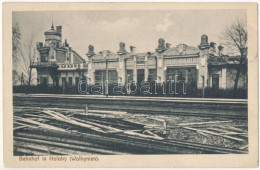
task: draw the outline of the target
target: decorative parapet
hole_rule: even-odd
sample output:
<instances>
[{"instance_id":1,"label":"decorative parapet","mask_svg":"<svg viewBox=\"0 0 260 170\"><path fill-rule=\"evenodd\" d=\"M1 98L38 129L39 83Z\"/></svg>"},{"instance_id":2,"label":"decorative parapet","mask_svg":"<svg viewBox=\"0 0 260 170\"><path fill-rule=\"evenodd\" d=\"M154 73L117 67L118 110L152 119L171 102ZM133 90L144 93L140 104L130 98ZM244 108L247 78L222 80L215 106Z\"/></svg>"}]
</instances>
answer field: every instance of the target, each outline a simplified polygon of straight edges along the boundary
<instances>
[{"instance_id":1,"label":"decorative parapet","mask_svg":"<svg viewBox=\"0 0 260 170\"><path fill-rule=\"evenodd\" d=\"M58 67L57 63L55 62L32 62L30 66L31 68L44 67Z\"/></svg>"},{"instance_id":2,"label":"decorative parapet","mask_svg":"<svg viewBox=\"0 0 260 170\"><path fill-rule=\"evenodd\" d=\"M82 63L80 64L59 64L58 66L58 70L70 70L83 69L87 69L88 65L86 64Z\"/></svg>"}]
</instances>

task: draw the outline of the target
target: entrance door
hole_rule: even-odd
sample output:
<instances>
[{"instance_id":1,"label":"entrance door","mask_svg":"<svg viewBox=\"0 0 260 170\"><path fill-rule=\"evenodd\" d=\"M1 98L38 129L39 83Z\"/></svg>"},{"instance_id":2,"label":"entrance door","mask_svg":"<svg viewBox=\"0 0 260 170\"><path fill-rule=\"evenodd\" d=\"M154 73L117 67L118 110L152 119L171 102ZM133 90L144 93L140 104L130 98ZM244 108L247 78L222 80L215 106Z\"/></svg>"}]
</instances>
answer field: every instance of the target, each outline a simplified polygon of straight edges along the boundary
<instances>
[{"instance_id":1,"label":"entrance door","mask_svg":"<svg viewBox=\"0 0 260 170\"><path fill-rule=\"evenodd\" d=\"M144 82L144 69L138 69L137 72L137 83L140 84L143 80Z\"/></svg>"},{"instance_id":2,"label":"entrance door","mask_svg":"<svg viewBox=\"0 0 260 170\"><path fill-rule=\"evenodd\" d=\"M212 87L216 89L219 89L219 75L217 74L213 74L212 77Z\"/></svg>"},{"instance_id":3,"label":"entrance door","mask_svg":"<svg viewBox=\"0 0 260 170\"><path fill-rule=\"evenodd\" d=\"M62 84L63 94L65 92L66 84L66 78L64 77L62 77Z\"/></svg>"},{"instance_id":4,"label":"entrance door","mask_svg":"<svg viewBox=\"0 0 260 170\"><path fill-rule=\"evenodd\" d=\"M47 77L43 77L42 79L42 83L45 87L46 86L48 85L48 81Z\"/></svg>"},{"instance_id":5,"label":"entrance door","mask_svg":"<svg viewBox=\"0 0 260 170\"><path fill-rule=\"evenodd\" d=\"M55 77L56 88L57 87L59 86L59 77Z\"/></svg>"}]
</instances>

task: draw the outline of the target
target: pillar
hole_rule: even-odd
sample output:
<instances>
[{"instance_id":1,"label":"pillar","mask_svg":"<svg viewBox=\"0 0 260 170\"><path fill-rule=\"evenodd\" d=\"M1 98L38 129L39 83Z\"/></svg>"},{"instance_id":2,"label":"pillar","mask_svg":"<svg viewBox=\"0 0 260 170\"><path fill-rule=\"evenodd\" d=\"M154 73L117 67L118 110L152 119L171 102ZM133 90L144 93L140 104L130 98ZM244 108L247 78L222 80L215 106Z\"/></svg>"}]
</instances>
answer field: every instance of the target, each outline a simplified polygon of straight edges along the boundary
<instances>
[{"instance_id":1,"label":"pillar","mask_svg":"<svg viewBox=\"0 0 260 170\"><path fill-rule=\"evenodd\" d=\"M148 65L148 56L145 56L145 66L144 75L145 73L144 77L144 81L148 81L149 72Z\"/></svg>"},{"instance_id":2,"label":"pillar","mask_svg":"<svg viewBox=\"0 0 260 170\"><path fill-rule=\"evenodd\" d=\"M199 57L199 62L197 66L198 68L198 80L197 85L199 89L203 88L203 78L204 80L204 87L205 89L208 85L208 66L207 62L209 55L209 49L210 47L208 43L208 39L207 35L202 35L201 40L201 42L199 46L198 46L200 50Z\"/></svg>"},{"instance_id":3,"label":"pillar","mask_svg":"<svg viewBox=\"0 0 260 170\"><path fill-rule=\"evenodd\" d=\"M157 53L157 75L158 83L162 83L166 81L165 70L163 58L163 53Z\"/></svg>"},{"instance_id":4,"label":"pillar","mask_svg":"<svg viewBox=\"0 0 260 170\"><path fill-rule=\"evenodd\" d=\"M136 56L134 56L134 62L133 75L133 81L136 82L137 82L137 69Z\"/></svg>"},{"instance_id":5,"label":"pillar","mask_svg":"<svg viewBox=\"0 0 260 170\"><path fill-rule=\"evenodd\" d=\"M165 40L161 38L158 41L158 48L156 49L157 55L157 78L159 83L162 83L166 81L165 69L164 64L164 60L163 55L164 57L164 52L166 49L165 44ZM160 76L160 80L159 78Z\"/></svg>"},{"instance_id":6,"label":"pillar","mask_svg":"<svg viewBox=\"0 0 260 170\"><path fill-rule=\"evenodd\" d=\"M227 80L226 76L227 72L227 68L222 68L222 77L221 86L219 86L223 89L226 89L227 85L226 79Z\"/></svg>"},{"instance_id":7,"label":"pillar","mask_svg":"<svg viewBox=\"0 0 260 170\"><path fill-rule=\"evenodd\" d=\"M94 47L93 45L89 45L88 48L88 53L86 54L88 58L88 71L87 75L88 73L87 77L89 80L88 79L89 83L90 84L94 84L95 82L95 76L94 74L95 70L92 66L93 62L92 63L92 58L95 54L94 51Z\"/></svg>"},{"instance_id":8,"label":"pillar","mask_svg":"<svg viewBox=\"0 0 260 170\"><path fill-rule=\"evenodd\" d=\"M125 55L119 55L119 62L118 77L118 82L121 83L125 83L126 79L125 77L126 73L125 67L126 69L125 64ZM120 79L121 77L121 81Z\"/></svg>"},{"instance_id":9,"label":"pillar","mask_svg":"<svg viewBox=\"0 0 260 170\"><path fill-rule=\"evenodd\" d=\"M119 56L119 68L118 77L119 77L123 78L121 79L121 83L125 83L126 79L125 78L126 72L125 67L126 69L125 64L125 57L128 53L125 48L125 44L124 42L120 42L119 47L119 51L117 53Z\"/></svg>"},{"instance_id":10,"label":"pillar","mask_svg":"<svg viewBox=\"0 0 260 170\"><path fill-rule=\"evenodd\" d=\"M92 59L90 56L88 59L88 73L87 77L90 84L94 84L95 82L95 74L94 76L95 72L95 69L92 68L92 63L93 65Z\"/></svg>"}]
</instances>

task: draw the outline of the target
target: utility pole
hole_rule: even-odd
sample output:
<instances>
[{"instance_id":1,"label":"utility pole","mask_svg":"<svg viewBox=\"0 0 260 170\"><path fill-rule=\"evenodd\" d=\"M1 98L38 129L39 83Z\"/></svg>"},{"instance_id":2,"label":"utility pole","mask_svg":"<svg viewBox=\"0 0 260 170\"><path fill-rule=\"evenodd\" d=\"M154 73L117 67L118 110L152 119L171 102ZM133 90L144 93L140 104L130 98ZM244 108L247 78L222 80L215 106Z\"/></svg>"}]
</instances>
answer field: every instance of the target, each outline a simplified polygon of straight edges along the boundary
<instances>
[{"instance_id":1,"label":"utility pole","mask_svg":"<svg viewBox=\"0 0 260 170\"><path fill-rule=\"evenodd\" d=\"M202 75L202 98L204 98L204 92L205 94L204 85L204 75Z\"/></svg>"},{"instance_id":2,"label":"utility pole","mask_svg":"<svg viewBox=\"0 0 260 170\"><path fill-rule=\"evenodd\" d=\"M24 76L22 71L21 78L21 86L25 85L24 84Z\"/></svg>"},{"instance_id":3,"label":"utility pole","mask_svg":"<svg viewBox=\"0 0 260 170\"><path fill-rule=\"evenodd\" d=\"M130 75L127 75L127 94L130 94Z\"/></svg>"},{"instance_id":4,"label":"utility pole","mask_svg":"<svg viewBox=\"0 0 260 170\"><path fill-rule=\"evenodd\" d=\"M108 97L108 55L109 51L107 50L101 52L103 57L105 58L106 66L106 76L105 89L106 97Z\"/></svg>"},{"instance_id":5,"label":"utility pole","mask_svg":"<svg viewBox=\"0 0 260 170\"><path fill-rule=\"evenodd\" d=\"M106 57L106 97L108 97L108 63L107 54Z\"/></svg>"}]
</instances>

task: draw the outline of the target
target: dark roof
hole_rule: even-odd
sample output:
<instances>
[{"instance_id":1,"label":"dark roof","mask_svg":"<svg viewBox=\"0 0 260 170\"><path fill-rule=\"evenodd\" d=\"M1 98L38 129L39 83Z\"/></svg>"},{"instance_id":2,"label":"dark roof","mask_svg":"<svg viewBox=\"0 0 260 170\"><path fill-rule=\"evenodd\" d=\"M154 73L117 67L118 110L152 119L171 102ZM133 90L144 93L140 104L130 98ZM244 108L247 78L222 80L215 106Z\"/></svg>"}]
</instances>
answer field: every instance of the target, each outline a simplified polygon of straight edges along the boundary
<instances>
[{"instance_id":1,"label":"dark roof","mask_svg":"<svg viewBox=\"0 0 260 170\"><path fill-rule=\"evenodd\" d=\"M59 35L61 34L56 31L58 30L55 30L53 25L52 25L50 30L47 31L43 34L48 35Z\"/></svg>"},{"instance_id":2,"label":"dark roof","mask_svg":"<svg viewBox=\"0 0 260 170\"><path fill-rule=\"evenodd\" d=\"M47 31L43 34L48 35L58 35L57 31L54 29L52 29Z\"/></svg>"},{"instance_id":3,"label":"dark roof","mask_svg":"<svg viewBox=\"0 0 260 170\"><path fill-rule=\"evenodd\" d=\"M75 51L73 50L69 50L72 52L84 63L87 61L82 57Z\"/></svg>"}]
</instances>

